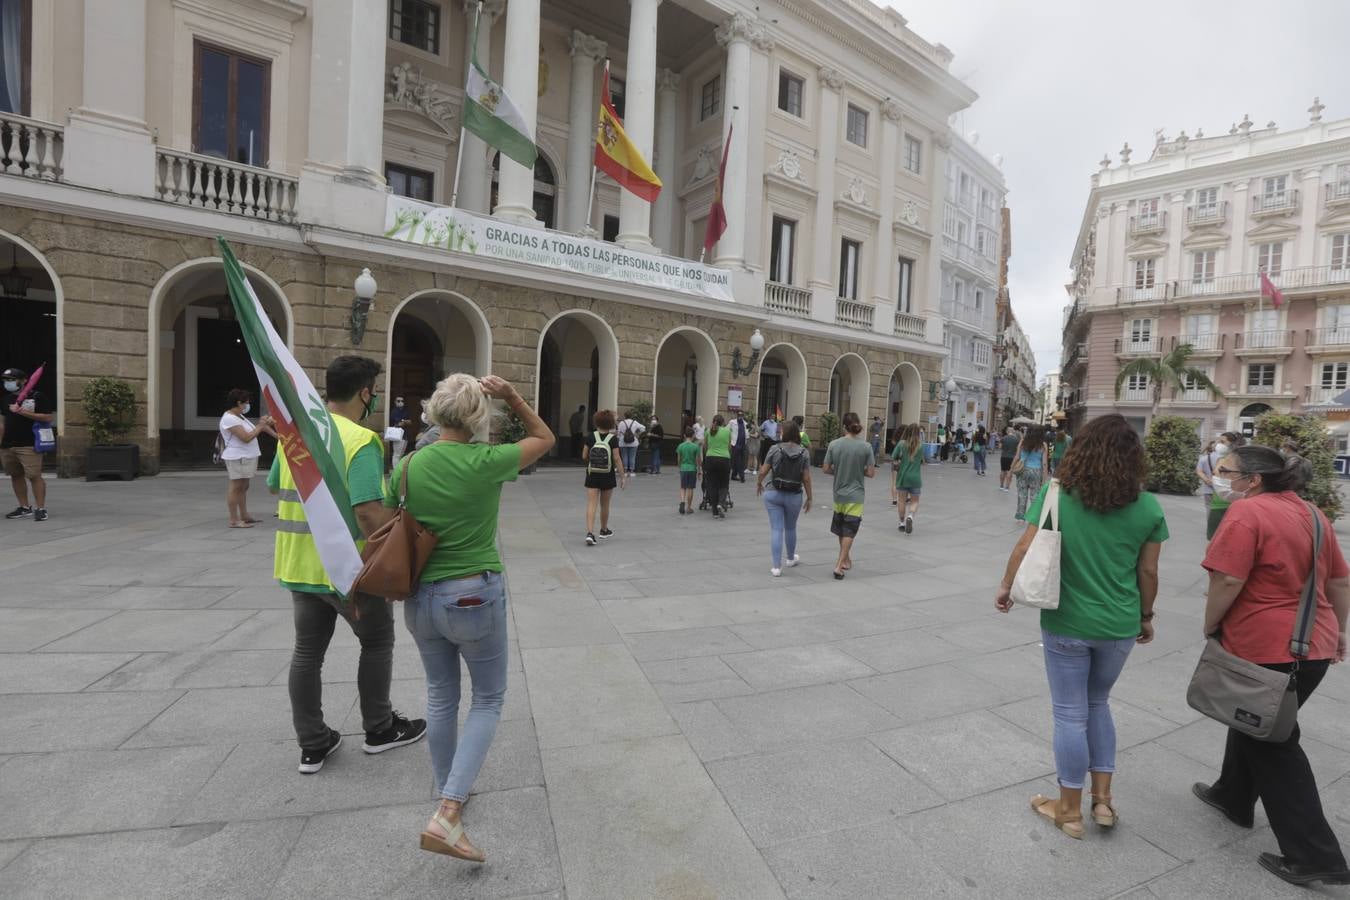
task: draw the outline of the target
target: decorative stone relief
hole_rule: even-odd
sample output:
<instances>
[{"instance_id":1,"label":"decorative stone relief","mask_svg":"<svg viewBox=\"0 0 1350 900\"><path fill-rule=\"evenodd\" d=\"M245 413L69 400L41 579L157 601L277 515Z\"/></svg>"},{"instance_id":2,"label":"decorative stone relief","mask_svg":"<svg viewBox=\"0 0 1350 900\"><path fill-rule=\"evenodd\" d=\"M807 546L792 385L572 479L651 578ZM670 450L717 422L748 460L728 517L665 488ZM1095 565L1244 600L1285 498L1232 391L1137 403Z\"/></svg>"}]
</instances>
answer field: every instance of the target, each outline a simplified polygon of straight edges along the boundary
<instances>
[{"instance_id":1,"label":"decorative stone relief","mask_svg":"<svg viewBox=\"0 0 1350 900\"><path fill-rule=\"evenodd\" d=\"M1119 153L1122 165L1128 165L1132 154L1132 151L1127 141L1125 142L1122 147Z\"/></svg>"},{"instance_id":2,"label":"decorative stone relief","mask_svg":"<svg viewBox=\"0 0 1350 900\"><path fill-rule=\"evenodd\" d=\"M791 149L781 149L777 160L770 169L770 172L780 174L789 179L797 180L800 176L802 171L799 157L796 151Z\"/></svg>"},{"instance_id":3,"label":"decorative stone relief","mask_svg":"<svg viewBox=\"0 0 1350 900\"><path fill-rule=\"evenodd\" d=\"M720 147L716 144L710 144L699 148L691 176L687 184L691 185L704 179L716 172L720 161L718 154Z\"/></svg>"},{"instance_id":4,"label":"decorative stone relief","mask_svg":"<svg viewBox=\"0 0 1350 900\"><path fill-rule=\"evenodd\" d=\"M775 45L766 25L759 19L738 11L722 22L715 30L715 38L720 46L725 47L729 44L738 40L750 43L757 49L764 52L771 51Z\"/></svg>"},{"instance_id":5,"label":"decorative stone relief","mask_svg":"<svg viewBox=\"0 0 1350 900\"><path fill-rule=\"evenodd\" d=\"M900 121L903 111L901 105L895 101L887 98L881 105L881 111L884 118L893 121Z\"/></svg>"},{"instance_id":6,"label":"decorative stone relief","mask_svg":"<svg viewBox=\"0 0 1350 900\"><path fill-rule=\"evenodd\" d=\"M419 112L447 127L453 118L452 112L453 102L445 95L439 84L424 78L420 69L406 62L393 66L389 75L389 91L385 96L386 102Z\"/></svg>"},{"instance_id":7,"label":"decorative stone relief","mask_svg":"<svg viewBox=\"0 0 1350 900\"><path fill-rule=\"evenodd\" d=\"M1310 116L1309 120L1310 124L1316 124L1320 122L1322 118L1322 113L1326 107L1320 103L1320 97L1315 97L1313 103L1307 110Z\"/></svg>"},{"instance_id":8,"label":"decorative stone relief","mask_svg":"<svg viewBox=\"0 0 1350 900\"><path fill-rule=\"evenodd\" d=\"M904 201L900 215L900 220L906 224L912 226L917 226L919 223L919 214L917 205L912 199Z\"/></svg>"},{"instance_id":9,"label":"decorative stone relief","mask_svg":"<svg viewBox=\"0 0 1350 900\"><path fill-rule=\"evenodd\" d=\"M678 91L681 79L679 74L667 68L659 68L656 73L656 89L658 93L668 91Z\"/></svg>"},{"instance_id":10,"label":"decorative stone relief","mask_svg":"<svg viewBox=\"0 0 1350 900\"><path fill-rule=\"evenodd\" d=\"M594 62L604 61L607 50L607 46L605 42L595 37L574 29L568 41L570 56L587 58Z\"/></svg>"},{"instance_id":11,"label":"decorative stone relief","mask_svg":"<svg viewBox=\"0 0 1350 900\"><path fill-rule=\"evenodd\" d=\"M944 151L949 151L952 146L952 135L950 129L942 129L934 132L933 139L935 145L940 149Z\"/></svg>"},{"instance_id":12,"label":"decorative stone relief","mask_svg":"<svg viewBox=\"0 0 1350 900\"><path fill-rule=\"evenodd\" d=\"M867 206L867 200L866 193L863 181L861 177L856 175L851 177L847 188L842 192L841 197L850 202L862 206Z\"/></svg>"},{"instance_id":13,"label":"decorative stone relief","mask_svg":"<svg viewBox=\"0 0 1350 900\"><path fill-rule=\"evenodd\" d=\"M835 69L828 67L821 67L818 72L818 77L823 85L835 91L841 91L845 85L845 80L841 73Z\"/></svg>"}]
</instances>

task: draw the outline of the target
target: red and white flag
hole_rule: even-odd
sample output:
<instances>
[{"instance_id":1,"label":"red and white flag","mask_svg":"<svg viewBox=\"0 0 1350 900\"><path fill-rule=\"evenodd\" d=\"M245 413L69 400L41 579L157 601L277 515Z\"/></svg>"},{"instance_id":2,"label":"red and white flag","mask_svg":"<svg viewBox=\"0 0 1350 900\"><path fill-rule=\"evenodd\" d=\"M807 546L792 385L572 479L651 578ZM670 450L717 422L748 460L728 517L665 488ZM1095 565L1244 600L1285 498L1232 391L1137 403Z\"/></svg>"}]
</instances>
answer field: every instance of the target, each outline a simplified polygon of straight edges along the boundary
<instances>
[{"instance_id":1,"label":"red and white flag","mask_svg":"<svg viewBox=\"0 0 1350 900\"><path fill-rule=\"evenodd\" d=\"M708 217L702 251L706 254L710 252L726 229L727 225L726 211L723 202L723 192L726 168L732 134L733 126L729 125L723 153L719 168L714 198Z\"/></svg>"},{"instance_id":2,"label":"red and white flag","mask_svg":"<svg viewBox=\"0 0 1350 900\"><path fill-rule=\"evenodd\" d=\"M1278 308L1283 304L1284 300L1282 292L1275 286L1264 270L1260 271L1261 297L1264 299L1269 299L1274 307Z\"/></svg>"}]
</instances>

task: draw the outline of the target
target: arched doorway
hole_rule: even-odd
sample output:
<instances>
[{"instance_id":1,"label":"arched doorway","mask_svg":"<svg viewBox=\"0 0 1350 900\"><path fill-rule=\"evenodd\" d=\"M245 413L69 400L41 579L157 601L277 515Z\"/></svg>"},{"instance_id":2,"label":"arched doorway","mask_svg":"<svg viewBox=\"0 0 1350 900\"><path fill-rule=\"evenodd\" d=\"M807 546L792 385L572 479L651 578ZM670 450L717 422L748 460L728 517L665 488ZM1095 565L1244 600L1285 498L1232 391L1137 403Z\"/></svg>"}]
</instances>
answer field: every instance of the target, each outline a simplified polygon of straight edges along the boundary
<instances>
[{"instance_id":1,"label":"arched doorway","mask_svg":"<svg viewBox=\"0 0 1350 900\"><path fill-rule=\"evenodd\" d=\"M1243 407L1239 413L1239 431L1246 437L1250 439L1254 436L1256 421L1259 416L1274 411L1271 406L1262 402L1256 402Z\"/></svg>"},{"instance_id":2,"label":"arched doorway","mask_svg":"<svg viewBox=\"0 0 1350 900\"><path fill-rule=\"evenodd\" d=\"M534 170L533 208L536 217L545 228L553 229L555 225L555 213L557 205L557 183L554 169L541 152L536 159ZM495 209L498 202L500 153L496 153L492 159L490 209Z\"/></svg>"},{"instance_id":3,"label":"arched doorway","mask_svg":"<svg viewBox=\"0 0 1350 900\"><path fill-rule=\"evenodd\" d=\"M888 435L892 435L898 426L906 424L921 424L921 378L916 366L906 362L898 365L894 368L889 382L885 421Z\"/></svg>"},{"instance_id":4,"label":"arched doorway","mask_svg":"<svg viewBox=\"0 0 1350 900\"><path fill-rule=\"evenodd\" d=\"M43 404L55 413L58 430L64 425L63 343L63 310L61 285L54 272L36 249L16 236L0 231L0 368L18 368L31 375L41 366L43 371L35 388Z\"/></svg>"},{"instance_id":5,"label":"arched doorway","mask_svg":"<svg viewBox=\"0 0 1350 900\"><path fill-rule=\"evenodd\" d=\"M593 313L581 310L572 310L555 316L543 329L538 350L536 408L543 419L560 439L555 456L561 452L571 457L569 419L581 407L585 408L584 432L590 428L591 417L597 409L617 408L618 343L607 323Z\"/></svg>"},{"instance_id":6,"label":"arched doorway","mask_svg":"<svg viewBox=\"0 0 1350 900\"><path fill-rule=\"evenodd\" d=\"M431 395L437 382L451 373L464 372L479 376L490 373L491 330L480 309L465 297L445 291L430 290L416 293L404 299L394 311L388 335L387 367L388 377L386 420L396 398L403 397L410 422L404 435L410 448L422 427L420 416L421 403Z\"/></svg>"},{"instance_id":7,"label":"arched doorway","mask_svg":"<svg viewBox=\"0 0 1350 900\"><path fill-rule=\"evenodd\" d=\"M663 338L657 349L653 388L653 409L669 433L674 435L685 409L710 421L712 416L720 411L719 356L711 339L706 333L691 327L681 327L673 330Z\"/></svg>"},{"instance_id":8,"label":"arched doorway","mask_svg":"<svg viewBox=\"0 0 1350 900\"><path fill-rule=\"evenodd\" d=\"M152 290L149 309L148 435L159 438L160 468L187 468L210 465L210 452L227 392L236 387L254 392L254 413L261 413L256 375L228 296L222 263L217 257L188 261L169 271ZM278 285L256 269L245 265L246 273L273 327L289 346L294 332L290 307ZM275 442L267 436L260 436L264 464L270 464Z\"/></svg>"},{"instance_id":9,"label":"arched doorway","mask_svg":"<svg viewBox=\"0 0 1350 900\"><path fill-rule=\"evenodd\" d=\"M779 343L766 348L760 364L757 398L758 405L757 421L761 422L781 412L784 419L805 414L807 381L806 363L803 354L794 346L787 343Z\"/></svg>"},{"instance_id":10,"label":"arched doorway","mask_svg":"<svg viewBox=\"0 0 1350 900\"><path fill-rule=\"evenodd\" d=\"M831 373L827 409L842 418L845 413L856 412L865 424L870 421L870 373L864 360L856 354L846 353L837 360Z\"/></svg>"}]
</instances>

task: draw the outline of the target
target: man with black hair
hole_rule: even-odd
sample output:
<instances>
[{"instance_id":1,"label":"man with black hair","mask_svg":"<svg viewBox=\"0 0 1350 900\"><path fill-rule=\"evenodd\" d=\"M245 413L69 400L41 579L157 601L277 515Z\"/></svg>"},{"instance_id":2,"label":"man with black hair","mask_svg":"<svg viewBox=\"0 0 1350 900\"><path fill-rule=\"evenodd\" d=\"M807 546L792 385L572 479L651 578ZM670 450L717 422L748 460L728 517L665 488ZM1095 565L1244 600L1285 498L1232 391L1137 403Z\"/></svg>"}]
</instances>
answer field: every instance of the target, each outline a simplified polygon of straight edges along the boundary
<instances>
[{"instance_id":1,"label":"man with black hair","mask_svg":"<svg viewBox=\"0 0 1350 900\"><path fill-rule=\"evenodd\" d=\"M363 749L372 754L413 743L425 735L426 721L406 719L392 708L389 697L395 637L391 607L385 599L356 593L344 600L338 596L324 569L284 452L276 453L267 486L280 496L274 572L280 583L292 593L296 640L288 679L294 727L302 751L299 772L309 775L320 771L329 754L341 743L341 733L327 725L322 711L322 664L339 615L346 620L361 644L357 681L365 738ZM339 463L358 525L367 538L393 516L384 505L384 451L379 435L360 424L378 410L377 380L382 368L376 361L356 356L340 356L329 364L326 376L327 407L344 451Z\"/></svg>"},{"instance_id":2,"label":"man with black hair","mask_svg":"<svg viewBox=\"0 0 1350 900\"><path fill-rule=\"evenodd\" d=\"M36 522L47 521L45 481L42 476L42 457L35 448L34 424L48 424L55 418L53 410L39 390L30 391L23 403L18 403L18 396L28 380L28 372L15 368L6 368L3 373L3 390L0 394L0 411L3 415L0 427L0 466L9 477L19 506L6 515L6 519L32 518ZM32 502L30 506L30 487Z\"/></svg>"}]
</instances>

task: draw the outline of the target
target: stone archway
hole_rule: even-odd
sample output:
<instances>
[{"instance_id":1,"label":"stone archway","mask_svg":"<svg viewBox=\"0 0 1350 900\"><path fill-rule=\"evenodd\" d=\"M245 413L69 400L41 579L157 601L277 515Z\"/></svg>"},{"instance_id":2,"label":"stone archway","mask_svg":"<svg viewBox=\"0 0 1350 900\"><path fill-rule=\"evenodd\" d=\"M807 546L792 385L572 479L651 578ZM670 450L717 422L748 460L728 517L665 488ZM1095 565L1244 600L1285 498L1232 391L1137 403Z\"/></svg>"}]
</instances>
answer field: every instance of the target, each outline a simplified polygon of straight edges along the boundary
<instances>
[{"instance_id":1,"label":"stone archway","mask_svg":"<svg viewBox=\"0 0 1350 900\"><path fill-rule=\"evenodd\" d=\"M863 423L870 422L870 373L866 362L855 353L845 353L837 359L832 369L828 395L827 408L841 418L845 413L852 412L857 413Z\"/></svg>"},{"instance_id":2,"label":"stone archway","mask_svg":"<svg viewBox=\"0 0 1350 900\"><path fill-rule=\"evenodd\" d=\"M559 437L570 433L569 419L579 407L585 407L585 429L589 429L592 416L597 409L617 409L619 347L613 331L603 319L589 311L574 309L560 313L549 321L541 331L536 360L536 385L535 406L546 423Z\"/></svg>"},{"instance_id":3,"label":"stone archway","mask_svg":"<svg viewBox=\"0 0 1350 900\"><path fill-rule=\"evenodd\" d=\"M26 241L11 233L0 231L0 271L15 278L0 300L0 368L17 367L30 375L41 365L43 371L36 388L53 407L58 433L65 425L65 363L64 294L60 279L43 254Z\"/></svg>"},{"instance_id":4,"label":"stone archway","mask_svg":"<svg viewBox=\"0 0 1350 900\"><path fill-rule=\"evenodd\" d=\"M385 408L386 424L396 396L404 399L410 422L405 436L411 446L422 426L419 415L421 403L430 396L437 382L453 372L466 372L480 377L490 373L492 344L491 329L481 309L466 297L449 291L433 289L416 292L403 299L393 311L387 333L386 361L388 402Z\"/></svg>"},{"instance_id":5,"label":"stone archway","mask_svg":"<svg viewBox=\"0 0 1350 900\"><path fill-rule=\"evenodd\" d=\"M906 424L925 424L921 421L922 379L917 367L908 362L903 362L894 367L889 381L885 420L888 434L893 434L898 426Z\"/></svg>"},{"instance_id":6,"label":"stone archway","mask_svg":"<svg viewBox=\"0 0 1350 900\"><path fill-rule=\"evenodd\" d=\"M780 410L785 420L797 415L806 416L807 369L805 359L800 350L790 343L780 342L766 348L759 363L756 420L760 423Z\"/></svg>"},{"instance_id":7,"label":"stone archway","mask_svg":"<svg viewBox=\"0 0 1350 900\"><path fill-rule=\"evenodd\" d=\"M151 291L148 319L147 436L159 439L160 468L207 466L226 392L237 387L258 392L257 378L228 297L222 261L214 256L183 262L166 273ZM293 339L293 318L289 303L277 283L247 263L243 267L273 327L289 346ZM265 462L269 461L275 444L270 437L259 437Z\"/></svg>"},{"instance_id":8,"label":"stone archway","mask_svg":"<svg viewBox=\"0 0 1350 900\"><path fill-rule=\"evenodd\" d=\"M658 344L655 359L652 400L654 411L671 435L682 420L683 411L688 410L710 422L713 415L720 411L719 356L712 339L704 332L691 326L681 326L670 331Z\"/></svg>"}]
</instances>

